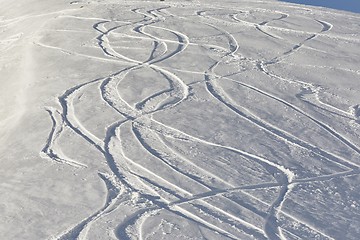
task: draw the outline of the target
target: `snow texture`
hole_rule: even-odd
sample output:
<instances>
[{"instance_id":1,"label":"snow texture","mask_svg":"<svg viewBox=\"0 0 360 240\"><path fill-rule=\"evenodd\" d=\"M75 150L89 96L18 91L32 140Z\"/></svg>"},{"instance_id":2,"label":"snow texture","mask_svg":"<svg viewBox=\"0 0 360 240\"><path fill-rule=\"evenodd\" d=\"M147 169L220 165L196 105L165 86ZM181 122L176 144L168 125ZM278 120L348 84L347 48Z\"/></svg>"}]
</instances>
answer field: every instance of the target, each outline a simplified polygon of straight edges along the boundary
<instances>
[{"instance_id":1,"label":"snow texture","mask_svg":"<svg viewBox=\"0 0 360 240\"><path fill-rule=\"evenodd\" d=\"M273 240L296 239L342 239L356 240L360 235L360 15L332 10L268 0L182 0L117 1L113 0L46 0L0 0L0 217L0 239L55 239L59 240L110 239L269 239Z\"/></svg>"}]
</instances>

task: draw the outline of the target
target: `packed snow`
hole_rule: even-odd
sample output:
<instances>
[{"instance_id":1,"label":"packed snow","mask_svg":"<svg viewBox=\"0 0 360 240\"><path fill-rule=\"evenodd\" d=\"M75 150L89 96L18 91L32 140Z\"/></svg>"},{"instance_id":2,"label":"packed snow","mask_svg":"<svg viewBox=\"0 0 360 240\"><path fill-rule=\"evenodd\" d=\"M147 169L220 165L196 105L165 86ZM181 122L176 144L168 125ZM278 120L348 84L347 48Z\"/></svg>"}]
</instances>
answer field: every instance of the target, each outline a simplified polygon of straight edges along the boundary
<instances>
[{"instance_id":1,"label":"packed snow","mask_svg":"<svg viewBox=\"0 0 360 240\"><path fill-rule=\"evenodd\" d=\"M322 239L357 240L360 235L360 14L269 0L150 0L146 1L110 0L0 0L0 231L1 239L46 239L73 240L140 239L144 240L173 239Z\"/></svg>"}]
</instances>

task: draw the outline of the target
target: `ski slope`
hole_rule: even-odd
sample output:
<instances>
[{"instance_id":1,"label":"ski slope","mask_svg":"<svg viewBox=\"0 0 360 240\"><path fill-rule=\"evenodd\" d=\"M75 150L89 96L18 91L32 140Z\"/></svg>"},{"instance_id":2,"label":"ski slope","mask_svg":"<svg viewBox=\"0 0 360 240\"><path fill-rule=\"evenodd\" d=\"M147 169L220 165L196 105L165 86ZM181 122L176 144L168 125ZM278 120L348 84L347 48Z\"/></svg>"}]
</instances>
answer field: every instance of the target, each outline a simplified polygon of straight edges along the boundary
<instances>
[{"instance_id":1,"label":"ski slope","mask_svg":"<svg viewBox=\"0 0 360 240\"><path fill-rule=\"evenodd\" d=\"M359 239L360 230L360 15L323 8L304 6L269 0L185 0L146 1L84 0L74 1L0 0L0 229L1 239L55 239L59 240L108 239L269 239L273 240L298 239Z\"/></svg>"}]
</instances>

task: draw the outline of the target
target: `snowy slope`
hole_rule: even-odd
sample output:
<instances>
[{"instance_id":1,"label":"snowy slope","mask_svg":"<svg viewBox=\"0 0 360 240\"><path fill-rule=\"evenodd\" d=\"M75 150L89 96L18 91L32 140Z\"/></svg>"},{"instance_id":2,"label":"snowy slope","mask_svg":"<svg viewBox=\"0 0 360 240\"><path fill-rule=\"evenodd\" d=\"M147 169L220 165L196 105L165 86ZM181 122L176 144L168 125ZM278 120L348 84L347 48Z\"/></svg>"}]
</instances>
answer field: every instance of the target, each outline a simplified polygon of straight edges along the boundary
<instances>
[{"instance_id":1,"label":"snowy slope","mask_svg":"<svg viewBox=\"0 0 360 240\"><path fill-rule=\"evenodd\" d=\"M282 239L358 239L360 230L360 15L269 0L229 0L223 1L187 0L143 1L87 0L72 1L46 0L0 0L0 229L1 239Z\"/></svg>"}]
</instances>

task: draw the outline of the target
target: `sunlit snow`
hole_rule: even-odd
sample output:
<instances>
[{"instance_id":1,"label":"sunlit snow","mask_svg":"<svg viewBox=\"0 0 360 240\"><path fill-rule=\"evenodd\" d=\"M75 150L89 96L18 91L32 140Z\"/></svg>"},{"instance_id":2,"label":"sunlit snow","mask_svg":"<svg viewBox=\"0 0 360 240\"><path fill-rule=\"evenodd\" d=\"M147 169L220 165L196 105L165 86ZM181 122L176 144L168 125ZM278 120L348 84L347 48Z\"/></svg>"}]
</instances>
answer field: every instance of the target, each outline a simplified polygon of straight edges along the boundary
<instances>
[{"instance_id":1,"label":"sunlit snow","mask_svg":"<svg viewBox=\"0 0 360 240\"><path fill-rule=\"evenodd\" d=\"M358 239L360 234L360 14L268 0L164 0L123 1L115 0L45 0L0 0L0 239L57 239L61 240L152 239L269 239L273 240L296 239Z\"/></svg>"}]
</instances>

